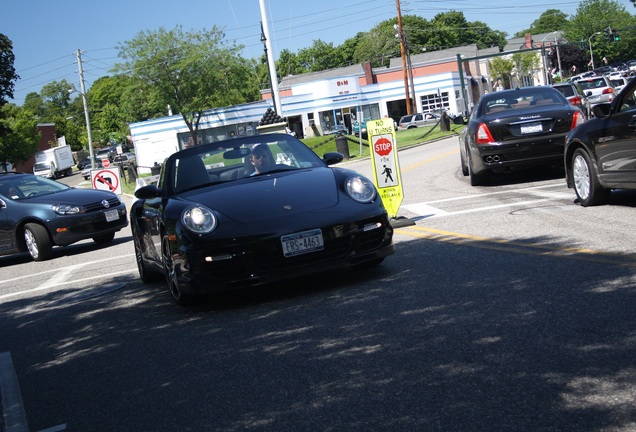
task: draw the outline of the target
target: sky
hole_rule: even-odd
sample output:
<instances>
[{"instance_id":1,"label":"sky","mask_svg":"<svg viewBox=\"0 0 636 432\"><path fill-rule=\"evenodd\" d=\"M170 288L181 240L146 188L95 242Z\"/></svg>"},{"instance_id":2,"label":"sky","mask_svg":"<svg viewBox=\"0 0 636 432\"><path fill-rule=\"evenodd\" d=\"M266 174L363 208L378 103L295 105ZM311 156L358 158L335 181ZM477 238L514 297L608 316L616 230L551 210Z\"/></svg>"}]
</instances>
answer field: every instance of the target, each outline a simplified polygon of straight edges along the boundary
<instances>
[{"instance_id":1,"label":"sky","mask_svg":"<svg viewBox=\"0 0 636 432\"><path fill-rule=\"evenodd\" d=\"M77 50L81 50L86 88L98 78L109 74L114 64L119 62L117 46L132 39L142 31L164 28L168 30L180 25L187 31L208 29L215 25L224 30L227 40L244 46L243 55L248 58L259 58L263 53L260 24L263 19L259 0L190 0L186 2L175 0L33 0L21 2L13 0L0 0L0 33L4 34L13 42L14 66L20 78L15 85L13 102L21 106L27 93L38 92L48 83L65 79L79 89ZM336 46L360 32L368 31L381 22L397 16L397 0L263 0L275 59L283 48L295 53L300 49L309 47L318 39ZM487 0L400 0L401 15L417 15L430 20L439 13L455 10L463 12L467 21L484 21L491 29L506 32L510 38L517 32L526 29L548 9L557 9L569 16L575 15L580 0L529 0L525 1ZM618 0L627 7L633 8L628 0Z\"/></svg>"}]
</instances>

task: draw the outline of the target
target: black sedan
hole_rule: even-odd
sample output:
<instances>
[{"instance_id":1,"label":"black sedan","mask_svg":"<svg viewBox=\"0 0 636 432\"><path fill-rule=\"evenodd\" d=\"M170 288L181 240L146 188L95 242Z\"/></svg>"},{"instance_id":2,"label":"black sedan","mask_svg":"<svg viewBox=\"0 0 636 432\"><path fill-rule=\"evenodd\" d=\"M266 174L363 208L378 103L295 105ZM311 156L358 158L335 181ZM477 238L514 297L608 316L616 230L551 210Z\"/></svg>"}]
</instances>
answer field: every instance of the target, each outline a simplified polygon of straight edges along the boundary
<instances>
[{"instance_id":1,"label":"black sedan","mask_svg":"<svg viewBox=\"0 0 636 432\"><path fill-rule=\"evenodd\" d=\"M66 246L84 239L91 239L100 244L112 241L116 232L129 225L125 206L115 194L106 191L75 189L61 183L31 174L13 173L0 174L0 256L28 251L34 261L43 261L53 257L53 246Z\"/></svg>"},{"instance_id":2,"label":"black sedan","mask_svg":"<svg viewBox=\"0 0 636 432\"><path fill-rule=\"evenodd\" d=\"M253 286L314 273L381 263L384 258L396 251L392 242L393 231L387 214L372 182L354 171L327 166L340 162L343 157L340 153L326 153L322 160L294 136L282 134L267 134L200 145L173 154L164 162L158 185L143 186L134 193L138 199L132 206L130 215L137 265L142 281L147 282L163 273L174 301L181 305L190 303L199 295L233 288Z\"/></svg>"},{"instance_id":3,"label":"black sedan","mask_svg":"<svg viewBox=\"0 0 636 432\"><path fill-rule=\"evenodd\" d=\"M564 158L566 170L566 180L569 188L574 188L579 203L584 206L590 206L604 204L609 200L611 189L636 189L636 80L631 80L621 92L617 95L612 103L599 104L592 108L595 117L572 131L566 137Z\"/></svg>"},{"instance_id":4,"label":"black sedan","mask_svg":"<svg viewBox=\"0 0 636 432\"><path fill-rule=\"evenodd\" d=\"M472 112L467 126L460 135L461 170L464 176L470 176L470 184L475 186L484 184L491 172L502 172L537 165L562 164L565 136L571 129L584 122L585 116L580 109L570 104L562 94L550 87L539 86L500 91L483 95Z\"/></svg>"}]
</instances>

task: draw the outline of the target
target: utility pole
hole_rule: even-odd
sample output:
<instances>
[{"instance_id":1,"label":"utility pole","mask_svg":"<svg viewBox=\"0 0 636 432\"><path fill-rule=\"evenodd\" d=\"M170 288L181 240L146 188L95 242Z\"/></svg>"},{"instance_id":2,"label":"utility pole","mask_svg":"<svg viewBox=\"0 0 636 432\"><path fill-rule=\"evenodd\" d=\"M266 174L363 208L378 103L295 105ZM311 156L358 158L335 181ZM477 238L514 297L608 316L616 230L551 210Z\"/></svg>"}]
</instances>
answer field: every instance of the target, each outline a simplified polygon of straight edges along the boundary
<instances>
[{"instance_id":1,"label":"utility pole","mask_svg":"<svg viewBox=\"0 0 636 432\"><path fill-rule=\"evenodd\" d=\"M400 42L401 56L403 69L404 81L405 92L406 106L407 114L413 114L411 98L409 92L409 83L407 62L406 55L406 51L405 36L404 38L402 19L400 5L400 0L396 0L397 15L398 21L396 30L398 31L397 37L399 38Z\"/></svg>"},{"instance_id":2,"label":"utility pole","mask_svg":"<svg viewBox=\"0 0 636 432\"><path fill-rule=\"evenodd\" d=\"M80 49L77 49L77 54L78 68L80 80L80 89L83 102L87 132L89 153L91 168L95 170L94 154L93 150L91 129L89 112L85 88L84 77L83 72L83 68Z\"/></svg>"},{"instance_id":3,"label":"utility pole","mask_svg":"<svg viewBox=\"0 0 636 432\"><path fill-rule=\"evenodd\" d=\"M282 107L280 101L275 63L271 44L271 39L269 31L269 27L264 0L259 0L262 23L261 41L265 43L265 52L267 59L271 85L272 93L276 95L274 101L274 106L276 113L283 118Z\"/></svg>"}]
</instances>

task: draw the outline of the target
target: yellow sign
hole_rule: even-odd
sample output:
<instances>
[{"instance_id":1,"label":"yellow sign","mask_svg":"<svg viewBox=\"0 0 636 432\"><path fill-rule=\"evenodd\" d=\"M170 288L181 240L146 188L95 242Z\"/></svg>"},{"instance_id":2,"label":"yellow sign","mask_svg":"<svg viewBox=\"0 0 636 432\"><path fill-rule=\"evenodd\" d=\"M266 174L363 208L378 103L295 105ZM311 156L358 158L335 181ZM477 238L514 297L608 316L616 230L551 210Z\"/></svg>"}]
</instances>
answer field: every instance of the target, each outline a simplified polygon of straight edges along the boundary
<instances>
[{"instance_id":1,"label":"yellow sign","mask_svg":"<svg viewBox=\"0 0 636 432\"><path fill-rule=\"evenodd\" d=\"M369 135L371 144L371 158L374 175L374 182L389 216L392 218L396 218L398 210L403 200L403 191L399 166L394 126L393 120L389 118L386 119L374 120L367 122L367 131Z\"/></svg>"}]
</instances>

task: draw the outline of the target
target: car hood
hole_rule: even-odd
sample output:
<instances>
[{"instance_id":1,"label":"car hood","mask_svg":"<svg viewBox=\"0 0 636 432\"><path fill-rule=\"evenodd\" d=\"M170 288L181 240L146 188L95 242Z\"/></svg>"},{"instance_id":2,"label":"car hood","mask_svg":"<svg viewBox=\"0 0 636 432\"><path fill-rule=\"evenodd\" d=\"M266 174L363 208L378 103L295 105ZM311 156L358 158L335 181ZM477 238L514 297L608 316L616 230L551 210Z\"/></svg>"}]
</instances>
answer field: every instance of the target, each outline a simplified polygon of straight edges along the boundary
<instances>
[{"instance_id":1,"label":"car hood","mask_svg":"<svg viewBox=\"0 0 636 432\"><path fill-rule=\"evenodd\" d=\"M103 200L112 200L117 195L106 191L90 189L77 189L71 188L51 194L33 197L20 200L23 203L31 203L50 204L54 203L63 204L68 204L84 206L100 202Z\"/></svg>"},{"instance_id":2,"label":"car hood","mask_svg":"<svg viewBox=\"0 0 636 432\"><path fill-rule=\"evenodd\" d=\"M198 202L240 223L252 223L273 218L282 217L313 211L318 211L335 206L338 202L338 193L336 180L333 171L329 168L317 168L298 171L292 171L266 175L256 176L227 184L218 185L208 188L192 191L182 195L184 199Z\"/></svg>"}]
</instances>

